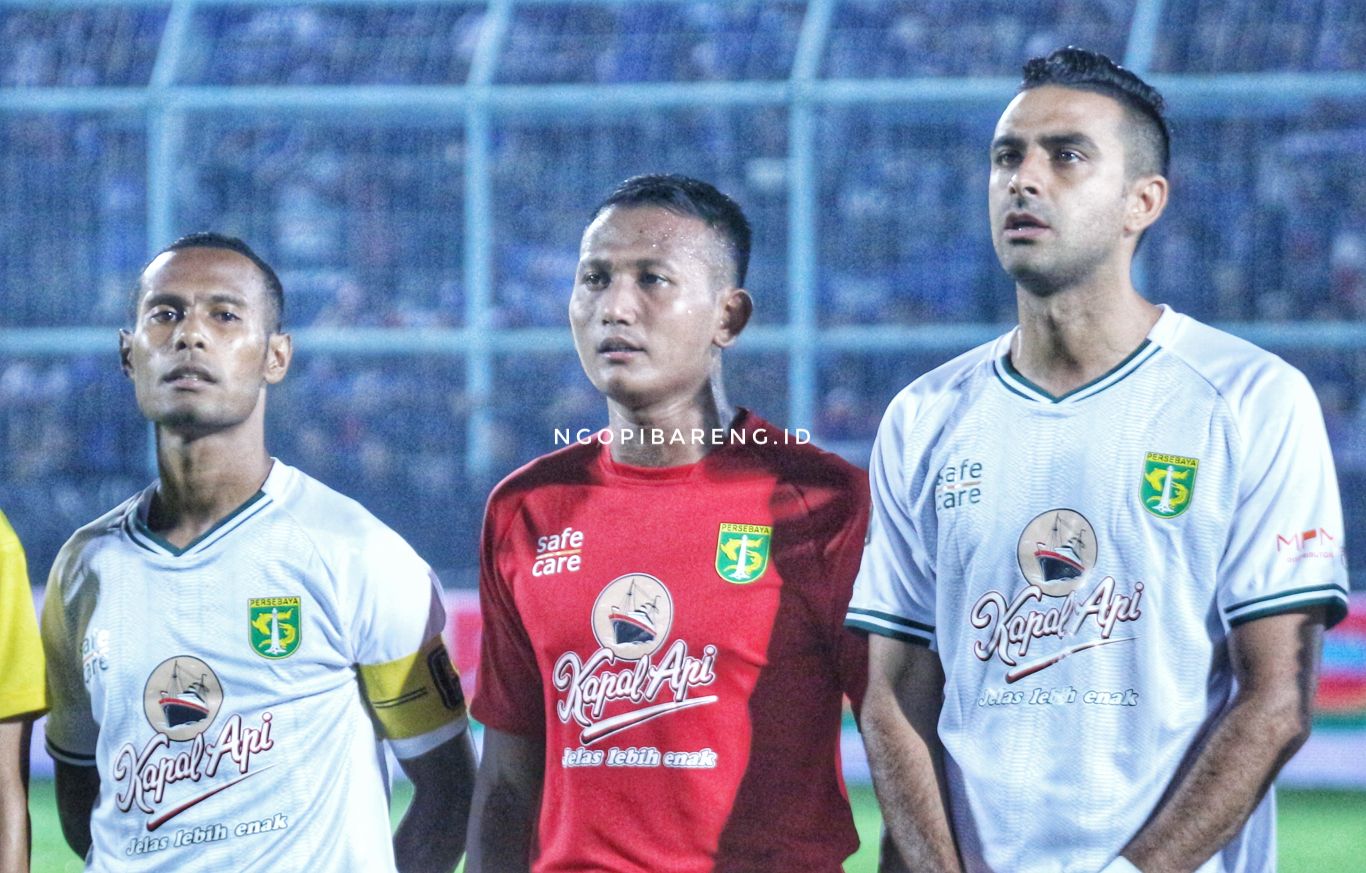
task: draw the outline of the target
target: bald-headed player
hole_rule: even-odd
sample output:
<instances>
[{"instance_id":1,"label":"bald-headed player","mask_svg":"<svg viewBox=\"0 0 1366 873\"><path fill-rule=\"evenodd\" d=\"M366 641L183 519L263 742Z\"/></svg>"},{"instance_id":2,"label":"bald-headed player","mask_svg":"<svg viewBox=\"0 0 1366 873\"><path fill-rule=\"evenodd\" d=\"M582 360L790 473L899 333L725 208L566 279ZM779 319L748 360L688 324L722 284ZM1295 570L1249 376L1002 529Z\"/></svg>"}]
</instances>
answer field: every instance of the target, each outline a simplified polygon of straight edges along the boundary
<instances>
[{"instance_id":1,"label":"bald-headed player","mask_svg":"<svg viewBox=\"0 0 1366 873\"><path fill-rule=\"evenodd\" d=\"M445 618L434 574L404 541L356 503L268 455L263 434L267 390L287 376L292 340L282 330L283 291L273 270L239 239L200 233L175 242L151 261L138 279L135 326L120 335L121 358L142 414L155 425L159 479L71 537L52 568L42 625L52 694L47 744L56 762L59 811L66 838L92 871L450 871L461 857L473 772L463 696L440 636ZM391 840L387 782L381 740L386 741L415 785L412 805Z\"/></svg>"},{"instance_id":2,"label":"bald-headed player","mask_svg":"<svg viewBox=\"0 0 1366 873\"><path fill-rule=\"evenodd\" d=\"M990 147L989 209L997 257L1016 283L1019 327L918 379L893 400L882 423L872 460L873 521L848 620L871 635L869 685L863 721L875 783L889 826L911 869L1058 873L1275 870L1273 778L1308 735L1322 631L1347 612L1347 580L1337 482L1319 405L1305 377L1276 356L1141 297L1130 279L1135 247L1166 206L1168 134L1158 92L1103 56L1070 47L1028 62L1021 91L1003 112Z\"/></svg>"},{"instance_id":3,"label":"bald-headed player","mask_svg":"<svg viewBox=\"0 0 1366 873\"><path fill-rule=\"evenodd\" d=\"M739 206L708 184L680 176L642 176L625 181L595 210L584 235L568 314L582 367L606 401L609 425L589 441L544 456L511 475L490 495L480 556L484 644L473 715L487 727L471 826L471 873L508 870L688 873L717 870L836 871L858 843L838 766L842 696L861 699L866 661L864 641L841 626L867 523L866 483L861 471L726 401L721 358L747 324L753 306L744 284L751 232Z\"/></svg>"}]
</instances>

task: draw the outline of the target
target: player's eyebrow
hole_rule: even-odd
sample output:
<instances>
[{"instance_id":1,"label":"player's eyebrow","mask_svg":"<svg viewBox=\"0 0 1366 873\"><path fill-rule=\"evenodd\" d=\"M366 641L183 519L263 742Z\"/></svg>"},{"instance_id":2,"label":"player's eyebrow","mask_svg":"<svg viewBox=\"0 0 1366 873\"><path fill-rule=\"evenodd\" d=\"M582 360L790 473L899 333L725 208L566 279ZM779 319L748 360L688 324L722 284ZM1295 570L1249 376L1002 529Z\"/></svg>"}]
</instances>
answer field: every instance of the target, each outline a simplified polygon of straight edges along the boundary
<instances>
[{"instance_id":1,"label":"player's eyebrow","mask_svg":"<svg viewBox=\"0 0 1366 873\"><path fill-rule=\"evenodd\" d=\"M184 295L169 291L162 291L151 295L145 299L142 305L143 311L164 305L182 308L188 305L189 301ZM210 304L226 304L244 307L248 305L247 299L240 295L228 292L217 292L210 295L208 299Z\"/></svg>"},{"instance_id":2,"label":"player's eyebrow","mask_svg":"<svg viewBox=\"0 0 1366 873\"><path fill-rule=\"evenodd\" d=\"M994 138L989 148L993 152L999 149L1008 147L1013 148L1018 150L1024 148L1024 141L1021 137L1011 134L1006 134Z\"/></svg>"},{"instance_id":3,"label":"player's eyebrow","mask_svg":"<svg viewBox=\"0 0 1366 873\"><path fill-rule=\"evenodd\" d=\"M1046 135L1039 138L1040 143L1049 148L1055 148L1072 146L1080 148L1086 151L1099 151L1098 147L1094 140L1082 132L1076 131L1071 131L1062 133Z\"/></svg>"},{"instance_id":4,"label":"player's eyebrow","mask_svg":"<svg viewBox=\"0 0 1366 873\"><path fill-rule=\"evenodd\" d=\"M1094 140L1087 135L1079 131L1068 131L1059 133L1046 134L1036 138L1040 144L1049 149L1072 146L1089 151L1099 151L1098 147ZM1012 148L1020 151L1027 146L1024 138L1015 134L1004 134L995 138L991 144L991 152L1003 148Z\"/></svg>"},{"instance_id":5,"label":"player's eyebrow","mask_svg":"<svg viewBox=\"0 0 1366 873\"><path fill-rule=\"evenodd\" d=\"M658 269L668 271L673 268L673 262L667 259L655 258L639 258L635 260L619 263L609 258L600 257L581 260L578 265L578 270L581 272L586 269L598 270L625 269L641 270Z\"/></svg>"}]
</instances>

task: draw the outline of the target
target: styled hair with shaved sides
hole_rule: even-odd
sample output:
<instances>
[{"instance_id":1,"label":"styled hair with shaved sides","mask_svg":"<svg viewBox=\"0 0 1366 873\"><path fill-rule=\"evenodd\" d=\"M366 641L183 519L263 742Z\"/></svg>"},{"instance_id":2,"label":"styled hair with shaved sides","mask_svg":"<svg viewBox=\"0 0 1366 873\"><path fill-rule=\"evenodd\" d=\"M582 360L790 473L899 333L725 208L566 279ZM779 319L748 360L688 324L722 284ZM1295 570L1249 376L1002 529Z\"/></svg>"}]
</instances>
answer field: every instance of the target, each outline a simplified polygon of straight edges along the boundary
<instances>
[{"instance_id":1,"label":"styled hair with shaved sides","mask_svg":"<svg viewBox=\"0 0 1366 873\"><path fill-rule=\"evenodd\" d=\"M617 186L593 211L590 222L607 209L615 206L628 207L653 206L700 220L720 236L734 265L734 279L736 287L743 287L746 278L751 246L751 227L740 206L732 199L707 182L678 174L646 174L628 178Z\"/></svg>"},{"instance_id":2,"label":"styled hair with shaved sides","mask_svg":"<svg viewBox=\"0 0 1366 873\"><path fill-rule=\"evenodd\" d=\"M251 261L260 271L273 312L271 332L278 333L283 325L284 303L283 286L274 269L245 242L239 238L212 231L201 231L180 237L165 247L153 257L152 261L167 253L193 248L207 248L228 250L241 255ZM136 318L137 303L141 295L141 280L133 293L133 311Z\"/></svg>"},{"instance_id":3,"label":"styled hair with shaved sides","mask_svg":"<svg viewBox=\"0 0 1366 873\"><path fill-rule=\"evenodd\" d=\"M1129 128L1126 169L1130 178L1148 175L1167 175L1170 161L1170 130L1164 114L1165 102L1160 93L1129 70L1115 63L1106 55L1071 46L1056 50L1046 57L1033 58L1024 65L1020 92L1047 85L1053 85L1098 93L1116 100L1124 107Z\"/></svg>"}]
</instances>

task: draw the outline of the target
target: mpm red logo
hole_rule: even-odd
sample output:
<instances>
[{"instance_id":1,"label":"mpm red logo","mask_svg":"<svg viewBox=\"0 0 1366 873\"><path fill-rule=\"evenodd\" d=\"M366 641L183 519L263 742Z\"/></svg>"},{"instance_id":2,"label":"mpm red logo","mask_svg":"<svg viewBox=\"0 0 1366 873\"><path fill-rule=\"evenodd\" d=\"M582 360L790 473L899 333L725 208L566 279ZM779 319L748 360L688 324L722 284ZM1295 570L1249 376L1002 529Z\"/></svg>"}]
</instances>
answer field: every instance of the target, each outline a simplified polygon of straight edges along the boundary
<instances>
[{"instance_id":1,"label":"mpm red logo","mask_svg":"<svg viewBox=\"0 0 1366 873\"><path fill-rule=\"evenodd\" d=\"M1337 540L1325 529L1320 527L1299 532L1286 537L1278 534L1276 538L1276 546L1278 554L1288 548L1300 554L1308 549L1320 549L1327 550L1329 554L1335 548L1332 544Z\"/></svg>"}]
</instances>

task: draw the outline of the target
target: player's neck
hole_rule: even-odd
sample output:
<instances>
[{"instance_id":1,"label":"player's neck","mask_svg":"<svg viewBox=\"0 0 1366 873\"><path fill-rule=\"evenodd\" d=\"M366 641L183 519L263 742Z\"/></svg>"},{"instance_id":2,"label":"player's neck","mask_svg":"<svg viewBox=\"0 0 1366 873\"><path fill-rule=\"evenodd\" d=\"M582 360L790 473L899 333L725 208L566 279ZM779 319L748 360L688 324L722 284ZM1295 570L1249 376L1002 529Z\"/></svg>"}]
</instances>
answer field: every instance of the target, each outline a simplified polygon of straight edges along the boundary
<instances>
[{"instance_id":1,"label":"player's neck","mask_svg":"<svg viewBox=\"0 0 1366 873\"><path fill-rule=\"evenodd\" d=\"M148 515L148 527L173 545L183 548L240 507L259 491L270 471L272 462L264 443L264 433L258 428L244 427L207 435L190 437L160 428L157 433L159 484Z\"/></svg>"},{"instance_id":2,"label":"player's neck","mask_svg":"<svg viewBox=\"0 0 1366 873\"><path fill-rule=\"evenodd\" d=\"M1019 327L1010 351L1012 365L1027 379L1054 396L1061 396L1104 376L1138 348L1160 316L1162 310L1140 296L1126 277L1122 283L1102 287L1079 285L1042 296L1017 288Z\"/></svg>"},{"instance_id":3,"label":"player's neck","mask_svg":"<svg viewBox=\"0 0 1366 873\"><path fill-rule=\"evenodd\" d=\"M696 395L674 398L659 403L636 407L608 399L609 426L612 431L611 456L615 462L639 467L669 467L697 463L722 443L713 443L713 437L731 425L736 411L727 401L718 372Z\"/></svg>"}]
</instances>

